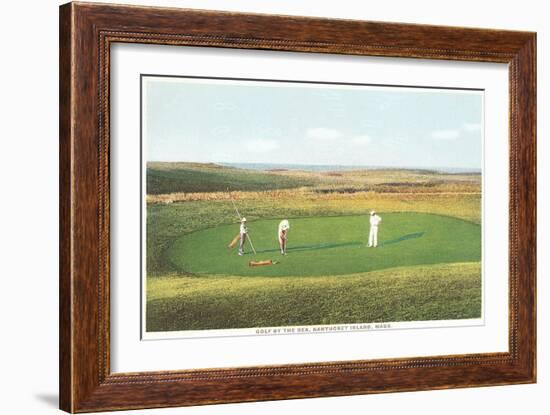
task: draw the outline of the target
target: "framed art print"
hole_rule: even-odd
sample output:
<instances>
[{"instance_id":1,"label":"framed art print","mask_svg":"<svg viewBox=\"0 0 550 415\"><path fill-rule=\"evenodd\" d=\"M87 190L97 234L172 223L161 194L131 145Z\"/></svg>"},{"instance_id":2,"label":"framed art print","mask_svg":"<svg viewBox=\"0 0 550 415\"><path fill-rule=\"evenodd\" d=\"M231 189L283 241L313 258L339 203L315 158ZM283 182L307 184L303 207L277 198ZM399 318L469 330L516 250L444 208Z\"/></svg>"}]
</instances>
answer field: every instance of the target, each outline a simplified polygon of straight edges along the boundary
<instances>
[{"instance_id":1,"label":"framed art print","mask_svg":"<svg viewBox=\"0 0 550 415\"><path fill-rule=\"evenodd\" d=\"M60 8L60 188L61 246L60 269L60 407L68 412L80 412L524 383L535 382L535 220L535 37L534 33L125 6L70 3Z\"/></svg>"},{"instance_id":2,"label":"framed art print","mask_svg":"<svg viewBox=\"0 0 550 415\"><path fill-rule=\"evenodd\" d=\"M268 335L483 324L482 213L483 90L406 87L356 84L142 75L142 307L142 339L208 336Z\"/></svg>"}]
</instances>

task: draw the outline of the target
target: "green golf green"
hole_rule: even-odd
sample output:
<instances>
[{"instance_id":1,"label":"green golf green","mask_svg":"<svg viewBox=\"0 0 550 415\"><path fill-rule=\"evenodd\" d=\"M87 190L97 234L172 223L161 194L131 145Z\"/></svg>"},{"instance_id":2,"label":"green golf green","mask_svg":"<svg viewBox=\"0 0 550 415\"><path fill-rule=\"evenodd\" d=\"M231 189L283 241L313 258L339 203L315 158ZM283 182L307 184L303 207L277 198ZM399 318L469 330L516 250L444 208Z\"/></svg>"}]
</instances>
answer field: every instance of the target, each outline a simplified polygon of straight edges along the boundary
<instances>
[{"instance_id":1,"label":"green golf green","mask_svg":"<svg viewBox=\"0 0 550 415\"><path fill-rule=\"evenodd\" d=\"M245 256L237 256L237 248L231 249L226 247L238 232L239 224L218 226L187 234L176 240L166 253L168 259L180 271L199 275L270 276L274 277L295 276L343 275L401 266L481 261L481 227L477 224L456 218L420 213L380 213L383 220L379 228L377 248L367 248L369 225L369 216L311 217L289 218L290 226L287 249L288 255L283 257L278 250L277 228L280 219L267 219L248 222L249 233L257 254L252 253L251 245L247 242ZM274 265L250 267L249 261L276 260Z\"/></svg>"}]
</instances>

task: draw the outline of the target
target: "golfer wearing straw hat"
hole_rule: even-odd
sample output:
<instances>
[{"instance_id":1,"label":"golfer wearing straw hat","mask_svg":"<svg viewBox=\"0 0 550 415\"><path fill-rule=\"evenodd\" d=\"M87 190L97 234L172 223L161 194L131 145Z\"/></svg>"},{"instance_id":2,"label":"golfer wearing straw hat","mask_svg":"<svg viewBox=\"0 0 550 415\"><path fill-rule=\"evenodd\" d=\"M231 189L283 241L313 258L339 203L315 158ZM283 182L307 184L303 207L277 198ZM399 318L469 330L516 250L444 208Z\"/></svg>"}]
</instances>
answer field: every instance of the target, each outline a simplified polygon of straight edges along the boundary
<instances>
[{"instance_id":1,"label":"golfer wearing straw hat","mask_svg":"<svg viewBox=\"0 0 550 415\"><path fill-rule=\"evenodd\" d=\"M278 238L282 256L283 255L286 255L286 245L288 232L290 227L289 222L289 221L285 219L280 222L278 228Z\"/></svg>"},{"instance_id":2,"label":"golfer wearing straw hat","mask_svg":"<svg viewBox=\"0 0 550 415\"><path fill-rule=\"evenodd\" d=\"M368 247L377 247L378 241L378 229L379 225L382 220L380 216L379 217L373 209L370 213L370 229L369 236Z\"/></svg>"},{"instance_id":3,"label":"golfer wearing straw hat","mask_svg":"<svg viewBox=\"0 0 550 415\"><path fill-rule=\"evenodd\" d=\"M242 219L241 217L240 232L240 241L238 255L241 256L244 254L244 246L246 241L248 230L246 226L247 219L244 216Z\"/></svg>"}]
</instances>

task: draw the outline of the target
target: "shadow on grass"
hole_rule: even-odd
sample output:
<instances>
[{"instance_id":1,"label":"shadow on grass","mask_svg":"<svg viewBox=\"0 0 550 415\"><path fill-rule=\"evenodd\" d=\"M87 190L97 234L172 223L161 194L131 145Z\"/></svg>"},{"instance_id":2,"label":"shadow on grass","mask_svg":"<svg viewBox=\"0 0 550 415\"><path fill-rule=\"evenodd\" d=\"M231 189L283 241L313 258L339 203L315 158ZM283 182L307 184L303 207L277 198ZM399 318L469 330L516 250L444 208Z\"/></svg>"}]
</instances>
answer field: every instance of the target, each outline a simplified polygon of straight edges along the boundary
<instances>
[{"instance_id":1,"label":"shadow on grass","mask_svg":"<svg viewBox=\"0 0 550 415\"><path fill-rule=\"evenodd\" d=\"M304 245L291 247L287 248L287 252L293 252L313 250L318 250L336 248L354 246L359 246L363 244L358 241L351 241L353 242L333 243L328 243L309 245ZM257 253L262 253L279 252L279 249L269 249L265 250L258 250Z\"/></svg>"},{"instance_id":2,"label":"shadow on grass","mask_svg":"<svg viewBox=\"0 0 550 415\"><path fill-rule=\"evenodd\" d=\"M287 248L287 252L294 252L314 250L319 250L336 248L356 246L360 246L365 243L358 241L350 241L352 242L333 243L333 242L317 244L296 246ZM425 232L418 232L409 234L387 241L382 242L377 246L381 247L386 245L390 245L409 240L419 238L423 236ZM273 249L257 250L257 253L268 253L279 252L279 249Z\"/></svg>"},{"instance_id":3,"label":"shadow on grass","mask_svg":"<svg viewBox=\"0 0 550 415\"><path fill-rule=\"evenodd\" d=\"M421 237L423 236L425 232L420 232L416 233L413 233L409 234L396 238L392 240L386 241L380 243L379 246L382 246L394 244L404 241L412 239L416 239Z\"/></svg>"}]
</instances>

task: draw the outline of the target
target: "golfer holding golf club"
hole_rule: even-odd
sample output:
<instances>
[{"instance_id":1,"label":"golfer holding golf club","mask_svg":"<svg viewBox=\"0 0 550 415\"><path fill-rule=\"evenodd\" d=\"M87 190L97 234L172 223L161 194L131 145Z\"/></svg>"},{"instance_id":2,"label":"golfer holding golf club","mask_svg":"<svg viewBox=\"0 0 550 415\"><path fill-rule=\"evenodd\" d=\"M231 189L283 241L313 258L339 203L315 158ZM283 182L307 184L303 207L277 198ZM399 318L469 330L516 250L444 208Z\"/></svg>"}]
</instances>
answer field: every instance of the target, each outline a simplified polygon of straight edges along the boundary
<instances>
[{"instance_id":1,"label":"golfer holding golf club","mask_svg":"<svg viewBox=\"0 0 550 415\"><path fill-rule=\"evenodd\" d=\"M290 226L288 220L285 219L280 222L278 228L278 238L282 256L283 255L286 255L286 247L287 237Z\"/></svg>"},{"instance_id":2,"label":"golfer holding golf club","mask_svg":"<svg viewBox=\"0 0 550 415\"><path fill-rule=\"evenodd\" d=\"M238 255L241 256L244 254L244 247L247 237L248 230L246 226L247 219L244 216L242 219L241 217L240 232L240 241Z\"/></svg>"},{"instance_id":3,"label":"golfer holding golf club","mask_svg":"<svg viewBox=\"0 0 550 415\"><path fill-rule=\"evenodd\" d=\"M376 213L373 209L370 213L370 229L369 236L368 247L377 247L378 241L378 229L379 225L382 220L382 218L378 215Z\"/></svg>"}]
</instances>

